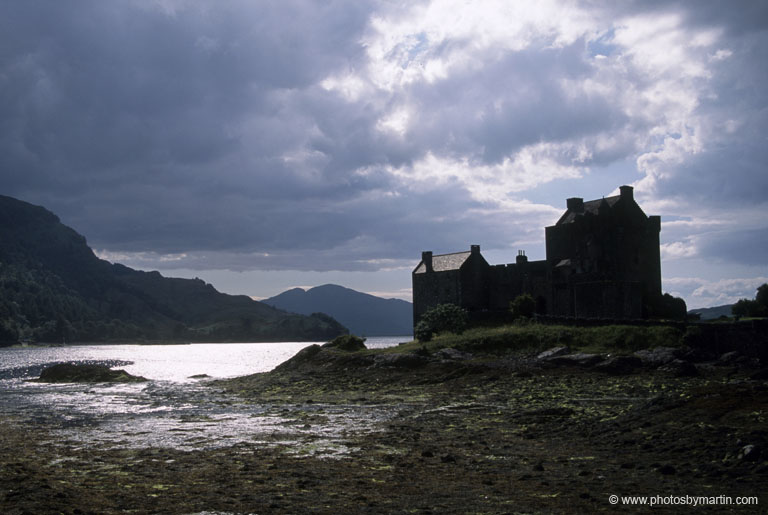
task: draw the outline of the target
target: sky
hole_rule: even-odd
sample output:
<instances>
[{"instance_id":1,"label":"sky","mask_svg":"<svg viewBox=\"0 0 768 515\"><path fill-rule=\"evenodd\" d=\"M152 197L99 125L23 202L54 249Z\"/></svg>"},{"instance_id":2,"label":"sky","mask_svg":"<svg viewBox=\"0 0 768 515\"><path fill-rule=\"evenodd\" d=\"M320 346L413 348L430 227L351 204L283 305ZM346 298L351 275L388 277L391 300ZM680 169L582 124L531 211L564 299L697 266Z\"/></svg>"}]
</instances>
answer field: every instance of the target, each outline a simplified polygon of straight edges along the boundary
<instances>
[{"instance_id":1,"label":"sky","mask_svg":"<svg viewBox=\"0 0 768 515\"><path fill-rule=\"evenodd\" d=\"M0 3L0 192L50 209L82 235L101 258L169 276L203 278L221 291L264 298L291 288L333 283L382 296L410 299L411 274L424 249L439 253L462 251L478 243L489 263L511 263L520 248L532 259L544 259L544 227L556 223L569 196L592 200L617 193L619 185L630 184L645 214L661 216L663 288L694 308L724 304L753 295L768 275L768 2L539 0L319 1L71 0L10 0Z\"/></svg>"}]
</instances>

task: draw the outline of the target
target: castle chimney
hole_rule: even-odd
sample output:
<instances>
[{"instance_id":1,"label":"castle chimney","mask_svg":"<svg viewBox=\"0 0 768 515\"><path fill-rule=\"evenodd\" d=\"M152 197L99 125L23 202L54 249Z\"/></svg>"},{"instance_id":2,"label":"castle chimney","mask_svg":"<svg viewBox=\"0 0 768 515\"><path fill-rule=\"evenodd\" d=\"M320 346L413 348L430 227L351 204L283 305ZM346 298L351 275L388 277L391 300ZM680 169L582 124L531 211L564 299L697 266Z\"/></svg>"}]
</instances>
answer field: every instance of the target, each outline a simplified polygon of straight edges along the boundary
<instances>
[{"instance_id":1,"label":"castle chimney","mask_svg":"<svg viewBox=\"0 0 768 515\"><path fill-rule=\"evenodd\" d=\"M519 265L523 264L528 262L528 260L524 250L519 250L516 259L516 264Z\"/></svg>"},{"instance_id":2,"label":"castle chimney","mask_svg":"<svg viewBox=\"0 0 768 515\"><path fill-rule=\"evenodd\" d=\"M623 198L630 200L633 200L633 186L624 185L619 187L620 193L620 197Z\"/></svg>"},{"instance_id":3,"label":"castle chimney","mask_svg":"<svg viewBox=\"0 0 768 515\"><path fill-rule=\"evenodd\" d=\"M431 272L433 271L433 267L432 258L433 254L432 251L423 251L422 254L422 262L424 263L427 272Z\"/></svg>"},{"instance_id":4,"label":"castle chimney","mask_svg":"<svg viewBox=\"0 0 768 515\"><path fill-rule=\"evenodd\" d=\"M471 245L471 254L476 255L480 254L480 245Z\"/></svg>"},{"instance_id":5,"label":"castle chimney","mask_svg":"<svg viewBox=\"0 0 768 515\"><path fill-rule=\"evenodd\" d=\"M567 209L577 213L580 213L584 211L584 207L583 198L574 197L567 199Z\"/></svg>"}]
</instances>

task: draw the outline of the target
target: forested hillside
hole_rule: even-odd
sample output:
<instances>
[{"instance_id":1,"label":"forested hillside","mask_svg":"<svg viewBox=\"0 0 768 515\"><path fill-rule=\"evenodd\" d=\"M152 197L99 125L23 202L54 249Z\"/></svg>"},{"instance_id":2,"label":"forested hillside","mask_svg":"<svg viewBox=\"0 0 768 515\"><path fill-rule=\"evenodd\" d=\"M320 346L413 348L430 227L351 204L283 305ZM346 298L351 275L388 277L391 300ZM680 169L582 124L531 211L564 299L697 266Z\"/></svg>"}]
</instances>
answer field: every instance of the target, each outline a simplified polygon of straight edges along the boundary
<instances>
[{"instance_id":1,"label":"forested hillside","mask_svg":"<svg viewBox=\"0 0 768 515\"><path fill-rule=\"evenodd\" d=\"M213 286L198 279L174 279L162 277L158 272L143 272L99 259L88 246L84 237L61 223L55 215L43 208L0 195L0 342L14 342L22 340L55 342L124 340L241 341L325 340L347 331L343 326L327 315L317 314L306 316L286 313L243 296L233 296L220 293Z\"/></svg>"}]
</instances>

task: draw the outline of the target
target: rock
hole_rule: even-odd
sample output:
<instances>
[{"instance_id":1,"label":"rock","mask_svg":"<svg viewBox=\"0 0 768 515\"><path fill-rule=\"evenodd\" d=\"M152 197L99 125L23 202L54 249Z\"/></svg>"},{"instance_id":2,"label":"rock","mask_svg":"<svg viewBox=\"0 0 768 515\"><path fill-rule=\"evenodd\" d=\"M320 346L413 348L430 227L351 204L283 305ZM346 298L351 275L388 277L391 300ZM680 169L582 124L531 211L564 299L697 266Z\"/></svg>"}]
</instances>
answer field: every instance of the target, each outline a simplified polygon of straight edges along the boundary
<instances>
[{"instance_id":1,"label":"rock","mask_svg":"<svg viewBox=\"0 0 768 515\"><path fill-rule=\"evenodd\" d=\"M365 339L352 335L342 335L337 337L333 340L323 345L322 348L332 348L344 351L351 352L362 350L366 350L366 347L364 343Z\"/></svg>"},{"instance_id":2,"label":"rock","mask_svg":"<svg viewBox=\"0 0 768 515\"><path fill-rule=\"evenodd\" d=\"M295 369L306 363L311 361L323 349L317 344L312 344L302 349L288 360L278 366L275 370L290 370Z\"/></svg>"},{"instance_id":3,"label":"rock","mask_svg":"<svg viewBox=\"0 0 768 515\"><path fill-rule=\"evenodd\" d=\"M635 352L634 355L640 359L646 364L657 367L673 361L679 358L682 353L680 349L672 347L657 347L653 349L645 349Z\"/></svg>"},{"instance_id":4,"label":"rock","mask_svg":"<svg viewBox=\"0 0 768 515\"><path fill-rule=\"evenodd\" d=\"M570 351L569 347L565 346L557 346L544 351L540 353L536 358L540 360L545 360L551 358L563 355L568 354Z\"/></svg>"},{"instance_id":5,"label":"rock","mask_svg":"<svg viewBox=\"0 0 768 515\"><path fill-rule=\"evenodd\" d=\"M454 348L445 348L438 350L435 354L439 359L446 360L468 360L473 358L472 354L460 351Z\"/></svg>"},{"instance_id":6,"label":"rock","mask_svg":"<svg viewBox=\"0 0 768 515\"><path fill-rule=\"evenodd\" d=\"M632 373L642 366L642 360L636 356L612 356L595 366L595 370L607 373L611 375L626 375Z\"/></svg>"},{"instance_id":7,"label":"rock","mask_svg":"<svg viewBox=\"0 0 768 515\"><path fill-rule=\"evenodd\" d=\"M574 353L575 354L570 354L552 357L545 360L548 363L561 366L591 367L604 360L603 356L598 354Z\"/></svg>"},{"instance_id":8,"label":"rock","mask_svg":"<svg viewBox=\"0 0 768 515\"><path fill-rule=\"evenodd\" d=\"M122 383L143 382L148 380L143 377L130 375L124 370L112 370L108 366L95 364L79 364L65 363L51 366L42 371L38 382L59 383L85 383L108 382L118 382Z\"/></svg>"},{"instance_id":9,"label":"rock","mask_svg":"<svg viewBox=\"0 0 768 515\"><path fill-rule=\"evenodd\" d=\"M421 367L428 362L427 358L415 354L394 353L390 354L376 355L373 367L415 368Z\"/></svg>"},{"instance_id":10,"label":"rock","mask_svg":"<svg viewBox=\"0 0 768 515\"><path fill-rule=\"evenodd\" d=\"M761 450L759 446L753 445L744 445L739 452L737 458L743 461L754 462L758 461L761 455Z\"/></svg>"},{"instance_id":11,"label":"rock","mask_svg":"<svg viewBox=\"0 0 768 515\"><path fill-rule=\"evenodd\" d=\"M676 377L694 377L699 375L697 368L692 363L682 360L676 359L671 362L659 367L659 370L665 372L669 373Z\"/></svg>"},{"instance_id":12,"label":"rock","mask_svg":"<svg viewBox=\"0 0 768 515\"><path fill-rule=\"evenodd\" d=\"M717 364L725 366L736 366L740 368L760 368L760 360L756 358L751 358L737 351L732 351L722 354L718 359Z\"/></svg>"},{"instance_id":13,"label":"rock","mask_svg":"<svg viewBox=\"0 0 768 515\"><path fill-rule=\"evenodd\" d=\"M727 364L736 364L745 361L747 358L737 351L730 351L732 352L727 352L721 355L718 360L719 362Z\"/></svg>"}]
</instances>

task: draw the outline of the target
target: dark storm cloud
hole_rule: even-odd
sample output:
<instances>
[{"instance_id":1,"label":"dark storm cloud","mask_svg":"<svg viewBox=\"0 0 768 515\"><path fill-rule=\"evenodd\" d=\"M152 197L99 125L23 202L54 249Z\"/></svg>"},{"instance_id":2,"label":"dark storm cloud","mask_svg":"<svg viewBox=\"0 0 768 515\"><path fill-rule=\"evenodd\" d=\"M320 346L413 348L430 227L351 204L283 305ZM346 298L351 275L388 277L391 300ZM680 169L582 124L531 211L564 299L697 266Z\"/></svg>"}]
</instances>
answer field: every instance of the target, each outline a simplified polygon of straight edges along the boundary
<instances>
[{"instance_id":1,"label":"dark storm cloud","mask_svg":"<svg viewBox=\"0 0 768 515\"><path fill-rule=\"evenodd\" d=\"M356 62L362 51L358 41L368 15L357 2L326 4L295 2L275 4L230 3L210 10L208 3L182 3L176 12L167 13L148 4L80 2L76 8L60 2L32 3L5 4L0 19L4 42L1 61L0 146L5 192L47 205L88 235L95 245L164 251L289 245L282 237L315 235L331 246L348 235L343 231L329 235L308 205L284 205L281 201L305 202L315 196L329 200L344 193L339 181L307 180L301 167L288 167L281 157L305 137L315 122L302 114L296 92L308 88L333 70ZM333 215L324 221L333 225Z\"/></svg>"},{"instance_id":2,"label":"dark storm cloud","mask_svg":"<svg viewBox=\"0 0 768 515\"><path fill-rule=\"evenodd\" d=\"M608 166L654 150L649 133L665 123L664 115L649 115L644 104L627 105L625 94L635 88L653 93L653 78L634 67L614 39L613 21L637 14L678 13L685 29L713 27L723 31L717 46L733 54L712 65L694 112L708 132L705 147L679 160L660 161L654 185L660 198L698 205L709 196L727 214L729 203L765 203L766 68L765 8L758 2L737 9L718 3L634 3L611 6L583 3L594 24L561 44L546 30L511 50L503 38L485 48L465 33L433 43L424 33L410 34L382 57L392 74L417 71L412 82L377 78L372 48L380 36L372 20L392 18L408 24L412 5L350 1L225 2L84 2L6 2L0 5L0 169L3 193L47 206L86 236L94 247L124 253L186 254L187 267L334 269L377 269L380 260L412 259L425 247L441 252L465 248L469 242L505 246L518 239L541 238L542 226L555 221L546 206L527 206L523 184L532 174L546 175L530 187L578 175L577 166ZM510 209L471 190L478 185L492 189L494 177L480 177L479 169L503 165L525 149L539 145L546 162L572 171L572 175L525 168L505 183L520 202ZM423 178L413 171L431 155L447 168L459 162L463 175ZM324 83L325 79L351 77L362 93L346 95ZM382 129L382 121L401 108L410 115L401 132ZM426 80L419 72L430 59L446 63L447 73ZM603 67L593 57L597 51L609 54ZM392 57L406 47L403 63Z\"/></svg>"}]
</instances>

